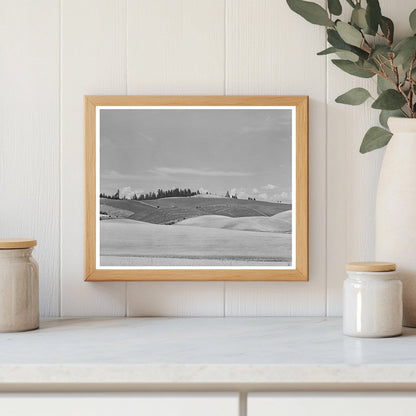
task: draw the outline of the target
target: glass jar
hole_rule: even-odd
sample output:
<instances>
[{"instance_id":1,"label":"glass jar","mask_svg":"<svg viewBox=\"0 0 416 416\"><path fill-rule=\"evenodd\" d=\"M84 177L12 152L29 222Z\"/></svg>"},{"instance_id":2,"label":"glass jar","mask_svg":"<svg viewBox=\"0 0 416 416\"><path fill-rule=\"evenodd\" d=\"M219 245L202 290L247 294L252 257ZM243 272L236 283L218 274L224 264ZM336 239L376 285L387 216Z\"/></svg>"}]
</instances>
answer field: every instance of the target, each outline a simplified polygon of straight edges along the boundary
<instances>
[{"instance_id":1,"label":"glass jar","mask_svg":"<svg viewBox=\"0 0 416 416\"><path fill-rule=\"evenodd\" d=\"M402 303L402 283L398 278L395 264L382 262L360 262L347 264L347 270L348 278L344 281L343 292L343 331L345 335L360 337L388 337L400 335L402 331L403 308Z\"/></svg>"},{"instance_id":2,"label":"glass jar","mask_svg":"<svg viewBox=\"0 0 416 416\"><path fill-rule=\"evenodd\" d=\"M33 248L36 244L36 240L9 239L7 240L0 240L0 332L14 332L32 330L39 327L39 299L38 276L38 265L31 255Z\"/></svg>"}]
</instances>

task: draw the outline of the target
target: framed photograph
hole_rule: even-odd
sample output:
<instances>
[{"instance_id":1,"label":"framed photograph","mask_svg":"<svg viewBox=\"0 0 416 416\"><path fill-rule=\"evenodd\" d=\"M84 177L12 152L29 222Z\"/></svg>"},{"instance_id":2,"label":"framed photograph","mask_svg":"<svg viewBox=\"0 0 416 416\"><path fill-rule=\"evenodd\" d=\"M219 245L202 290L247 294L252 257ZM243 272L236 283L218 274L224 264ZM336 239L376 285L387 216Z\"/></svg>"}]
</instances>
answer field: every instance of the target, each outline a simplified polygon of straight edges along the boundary
<instances>
[{"instance_id":1,"label":"framed photograph","mask_svg":"<svg viewBox=\"0 0 416 416\"><path fill-rule=\"evenodd\" d=\"M178 280L308 281L308 96L85 96L86 201L86 281Z\"/></svg>"}]
</instances>

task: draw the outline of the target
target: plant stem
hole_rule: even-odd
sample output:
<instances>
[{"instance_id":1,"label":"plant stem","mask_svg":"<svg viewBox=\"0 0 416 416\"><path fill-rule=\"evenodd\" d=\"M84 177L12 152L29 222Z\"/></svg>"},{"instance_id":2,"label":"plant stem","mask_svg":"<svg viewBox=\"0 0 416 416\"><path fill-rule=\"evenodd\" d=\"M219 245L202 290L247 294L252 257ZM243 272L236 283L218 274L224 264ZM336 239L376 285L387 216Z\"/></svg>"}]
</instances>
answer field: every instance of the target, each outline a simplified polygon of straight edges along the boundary
<instances>
[{"instance_id":1,"label":"plant stem","mask_svg":"<svg viewBox=\"0 0 416 416\"><path fill-rule=\"evenodd\" d=\"M409 105L412 119L416 117L413 104L413 100L415 92L414 89L414 80L412 74L416 58L416 53L411 62L409 70L409 81L410 85L409 96Z\"/></svg>"}]
</instances>

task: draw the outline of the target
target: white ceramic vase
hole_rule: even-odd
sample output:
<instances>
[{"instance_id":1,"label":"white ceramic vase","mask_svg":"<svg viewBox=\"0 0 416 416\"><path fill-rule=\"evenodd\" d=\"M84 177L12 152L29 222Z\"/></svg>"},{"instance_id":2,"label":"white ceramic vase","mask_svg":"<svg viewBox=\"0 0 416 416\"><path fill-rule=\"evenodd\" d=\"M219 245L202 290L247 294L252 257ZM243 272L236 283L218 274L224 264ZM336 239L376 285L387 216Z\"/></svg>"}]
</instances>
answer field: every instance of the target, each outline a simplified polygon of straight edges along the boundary
<instances>
[{"instance_id":1,"label":"white ceramic vase","mask_svg":"<svg viewBox=\"0 0 416 416\"><path fill-rule=\"evenodd\" d=\"M403 283L404 326L416 327L416 119L391 117L388 122L389 127L393 135L386 149L381 169L376 202L376 259L382 261L391 261L397 264L399 276Z\"/></svg>"}]
</instances>

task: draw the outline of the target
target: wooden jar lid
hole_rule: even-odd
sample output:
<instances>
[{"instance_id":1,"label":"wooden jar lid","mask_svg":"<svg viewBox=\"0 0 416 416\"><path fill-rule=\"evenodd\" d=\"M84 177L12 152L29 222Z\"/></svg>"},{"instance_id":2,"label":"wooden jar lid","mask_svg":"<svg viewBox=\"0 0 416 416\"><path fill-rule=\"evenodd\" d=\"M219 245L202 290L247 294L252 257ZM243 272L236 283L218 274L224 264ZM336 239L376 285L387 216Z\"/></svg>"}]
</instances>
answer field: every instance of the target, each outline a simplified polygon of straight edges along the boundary
<instances>
[{"instance_id":1,"label":"wooden jar lid","mask_svg":"<svg viewBox=\"0 0 416 416\"><path fill-rule=\"evenodd\" d=\"M351 262L346 265L346 271L369 272L387 272L396 270L396 264L389 262Z\"/></svg>"},{"instance_id":2,"label":"wooden jar lid","mask_svg":"<svg viewBox=\"0 0 416 416\"><path fill-rule=\"evenodd\" d=\"M23 249L33 247L37 245L37 241L32 239L0 239L0 249Z\"/></svg>"}]
</instances>

